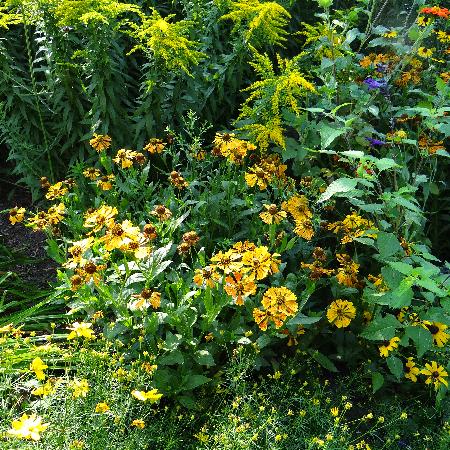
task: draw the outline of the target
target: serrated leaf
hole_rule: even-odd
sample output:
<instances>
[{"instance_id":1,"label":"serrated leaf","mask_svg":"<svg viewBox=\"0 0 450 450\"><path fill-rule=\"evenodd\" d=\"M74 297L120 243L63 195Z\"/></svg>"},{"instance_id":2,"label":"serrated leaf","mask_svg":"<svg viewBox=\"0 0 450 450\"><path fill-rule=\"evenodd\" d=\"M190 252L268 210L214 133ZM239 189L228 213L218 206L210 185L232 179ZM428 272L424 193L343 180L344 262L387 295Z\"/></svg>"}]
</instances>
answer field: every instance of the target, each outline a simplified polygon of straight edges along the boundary
<instances>
[{"instance_id":1,"label":"serrated leaf","mask_svg":"<svg viewBox=\"0 0 450 450\"><path fill-rule=\"evenodd\" d=\"M402 167L396 163L393 159L387 158L383 158L379 159L374 159L375 165L380 172L386 170L392 169L393 168L397 168Z\"/></svg>"},{"instance_id":2,"label":"serrated leaf","mask_svg":"<svg viewBox=\"0 0 450 450\"><path fill-rule=\"evenodd\" d=\"M392 233L382 232L377 232L377 246L381 257L386 258L391 256L398 252L401 252L403 249L400 244L396 236Z\"/></svg>"},{"instance_id":3,"label":"serrated leaf","mask_svg":"<svg viewBox=\"0 0 450 450\"><path fill-rule=\"evenodd\" d=\"M433 341L432 336L428 329L426 329L421 326L408 326L405 330L405 334L414 342L417 352L418 358L421 358L431 347L432 349Z\"/></svg>"},{"instance_id":4,"label":"serrated leaf","mask_svg":"<svg viewBox=\"0 0 450 450\"><path fill-rule=\"evenodd\" d=\"M377 317L365 328L361 334L361 338L362 337L369 340L382 340L380 341L388 340L395 336L397 328L401 328L402 326L400 322L393 316L388 314L384 317Z\"/></svg>"}]
</instances>

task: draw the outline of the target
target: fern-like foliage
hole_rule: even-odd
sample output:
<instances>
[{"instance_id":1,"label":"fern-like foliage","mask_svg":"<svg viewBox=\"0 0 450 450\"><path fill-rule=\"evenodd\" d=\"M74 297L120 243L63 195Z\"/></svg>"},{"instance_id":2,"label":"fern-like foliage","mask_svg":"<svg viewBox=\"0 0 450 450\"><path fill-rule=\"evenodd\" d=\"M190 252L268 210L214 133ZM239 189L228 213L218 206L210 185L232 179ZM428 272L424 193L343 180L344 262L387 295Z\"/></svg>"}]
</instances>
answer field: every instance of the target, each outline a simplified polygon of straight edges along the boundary
<instances>
[{"instance_id":1,"label":"fern-like foliage","mask_svg":"<svg viewBox=\"0 0 450 450\"><path fill-rule=\"evenodd\" d=\"M160 15L156 9L153 9L152 14L148 16L141 14L142 24L129 23L131 31L130 34L138 43L131 51L141 50L150 55L159 63L163 65L167 70L177 72L181 71L191 76L190 67L198 64L207 55L195 49L200 45L197 42L189 40L187 36L194 22L185 20L181 20L177 22L171 22L175 14L168 15L164 18Z\"/></svg>"},{"instance_id":2,"label":"fern-like foliage","mask_svg":"<svg viewBox=\"0 0 450 450\"><path fill-rule=\"evenodd\" d=\"M286 40L288 33L285 28L291 18L290 14L286 9L276 2L261 2L258 0L243 0L230 3L231 12L222 16L221 20L230 20L234 22L233 32L237 32L245 28L244 39L253 45L256 45L268 43L272 45L282 45Z\"/></svg>"},{"instance_id":3,"label":"fern-like foliage","mask_svg":"<svg viewBox=\"0 0 450 450\"><path fill-rule=\"evenodd\" d=\"M284 59L277 55L278 74L274 64L267 54L259 54L253 47L254 59L250 63L260 79L243 90L251 93L241 107L241 111L237 121L244 120L249 120L253 123L244 125L240 128L249 131L262 150L266 149L271 141L282 147L285 145L283 136L282 121L282 110L286 109L296 114L300 113L299 99L310 93L315 91L314 85L305 79L299 70L298 63L303 54L298 55L291 59Z\"/></svg>"}]
</instances>

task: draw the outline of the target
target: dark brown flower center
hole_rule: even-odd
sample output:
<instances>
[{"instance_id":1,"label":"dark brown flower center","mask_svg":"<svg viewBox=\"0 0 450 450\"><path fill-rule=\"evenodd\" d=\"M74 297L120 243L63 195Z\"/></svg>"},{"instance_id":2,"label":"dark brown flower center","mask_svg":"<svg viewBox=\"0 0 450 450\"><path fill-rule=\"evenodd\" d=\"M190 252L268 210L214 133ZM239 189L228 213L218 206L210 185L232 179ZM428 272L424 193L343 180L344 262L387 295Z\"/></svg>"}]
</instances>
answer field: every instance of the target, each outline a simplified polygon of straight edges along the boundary
<instances>
[{"instance_id":1,"label":"dark brown flower center","mask_svg":"<svg viewBox=\"0 0 450 450\"><path fill-rule=\"evenodd\" d=\"M432 335L434 335L438 333L439 332L439 328L435 325L431 324L432 325L426 325L427 329L429 330Z\"/></svg>"},{"instance_id":2,"label":"dark brown flower center","mask_svg":"<svg viewBox=\"0 0 450 450\"><path fill-rule=\"evenodd\" d=\"M97 266L92 262L88 262L84 267L84 271L87 273L92 275L92 274L96 273L97 269Z\"/></svg>"}]
</instances>

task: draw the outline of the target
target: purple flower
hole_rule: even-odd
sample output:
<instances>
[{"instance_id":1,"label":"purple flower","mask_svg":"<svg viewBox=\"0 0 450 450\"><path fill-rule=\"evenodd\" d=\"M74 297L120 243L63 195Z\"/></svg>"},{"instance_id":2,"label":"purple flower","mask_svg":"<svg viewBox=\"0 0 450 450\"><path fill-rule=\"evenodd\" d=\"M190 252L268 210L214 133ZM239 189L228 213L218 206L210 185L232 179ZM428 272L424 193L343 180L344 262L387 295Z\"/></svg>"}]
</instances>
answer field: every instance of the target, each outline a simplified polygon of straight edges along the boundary
<instances>
[{"instance_id":1,"label":"purple flower","mask_svg":"<svg viewBox=\"0 0 450 450\"><path fill-rule=\"evenodd\" d=\"M365 139L369 142L372 147L381 146L386 144L386 142L374 138L366 137Z\"/></svg>"},{"instance_id":2,"label":"purple flower","mask_svg":"<svg viewBox=\"0 0 450 450\"><path fill-rule=\"evenodd\" d=\"M367 86L370 92L370 90L372 90L376 89L385 90L387 87L387 83L385 80L381 79L377 80L369 77L364 80L364 82Z\"/></svg>"}]
</instances>

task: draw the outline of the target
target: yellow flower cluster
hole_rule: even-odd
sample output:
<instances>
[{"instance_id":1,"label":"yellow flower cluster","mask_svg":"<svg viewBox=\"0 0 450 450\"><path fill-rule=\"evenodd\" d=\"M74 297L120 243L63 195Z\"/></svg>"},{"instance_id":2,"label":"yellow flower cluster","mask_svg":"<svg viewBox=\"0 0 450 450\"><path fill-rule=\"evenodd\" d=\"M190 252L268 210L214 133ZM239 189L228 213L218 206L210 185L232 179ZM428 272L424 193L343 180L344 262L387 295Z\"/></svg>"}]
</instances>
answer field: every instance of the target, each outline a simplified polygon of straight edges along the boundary
<instances>
[{"instance_id":1,"label":"yellow flower cluster","mask_svg":"<svg viewBox=\"0 0 450 450\"><path fill-rule=\"evenodd\" d=\"M254 165L249 168L248 172L245 173L245 180L248 186L253 187L257 185L261 191L266 189L270 183L276 182L280 184L284 184L286 180L285 172L288 166L281 164L280 156L273 154L261 160L260 163Z\"/></svg>"},{"instance_id":2,"label":"yellow flower cluster","mask_svg":"<svg viewBox=\"0 0 450 450\"><path fill-rule=\"evenodd\" d=\"M216 133L216 134L213 144L214 142L213 154L222 156L232 163L237 164L242 164L249 151L250 152L256 150L256 146L249 142L236 138L234 133Z\"/></svg>"},{"instance_id":3,"label":"yellow flower cluster","mask_svg":"<svg viewBox=\"0 0 450 450\"><path fill-rule=\"evenodd\" d=\"M270 320L274 323L276 328L280 328L286 319L295 315L298 310L297 298L295 294L286 287L270 287L264 294L261 303L264 309L255 308L253 311L254 320L262 331L266 331Z\"/></svg>"},{"instance_id":4,"label":"yellow flower cluster","mask_svg":"<svg viewBox=\"0 0 450 450\"><path fill-rule=\"evenodd\" d=\"M360 216L355 211L346 216L343 221L338 221L327 225L327 228L337 234L339 233L343 235L341 239L341 243L344 244L351 242L355 239L363 236L367 237L376 238L378 234L374 233L368 233L368 231L378 231L373 222Z\"/></svg>"},{"instance_id":5,"label":"yellow flower cluster","mask_svg":"<svg viewBox=\"0 0 450 450\"><path fill-rule=\"evenodd\" d=\"M294 220L295 224L294 233L306 240L311 240L314 235L314 231L312 221L312 212L309 208L308 199L304 196L295 195L286 201L282 203L282 209L290 214Z\"/></svg>"}]
</instances>

